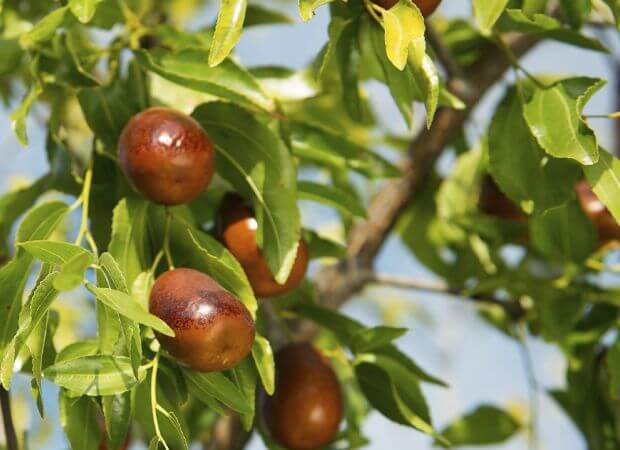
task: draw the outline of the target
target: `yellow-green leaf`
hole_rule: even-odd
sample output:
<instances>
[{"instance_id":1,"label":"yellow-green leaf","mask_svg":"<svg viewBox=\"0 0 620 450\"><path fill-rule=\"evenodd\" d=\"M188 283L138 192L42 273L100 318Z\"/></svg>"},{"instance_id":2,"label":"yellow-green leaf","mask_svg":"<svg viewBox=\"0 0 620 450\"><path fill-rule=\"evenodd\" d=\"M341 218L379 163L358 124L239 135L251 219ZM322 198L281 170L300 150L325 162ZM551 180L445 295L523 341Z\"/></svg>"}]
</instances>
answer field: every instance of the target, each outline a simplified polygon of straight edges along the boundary
<instances>
[{"instance_id":1,"label":"yellow-green leaf","mask_svg":"<svg viewBox=\"0 0 620 450\"><path fill-rule=\"evenodd\" d=\"M209 66L214 67L221 63L230 53L240 38L247 7L247 0L221 0L220 9L210 50L208 60Z\"/></svg>"},{"instance_id":2,"label":"yellow-green leaf","mask_svg":"<svg viewBox=\"0 0 620 450\"><path fill-rule=\"evenodd\" d=\"M419 9L410 0L401 0L396 5L383 13L383 17L385 30L385 43L387 55L389 59L396 68L403 70L407 64L410 48L411 46L416 56L413 61L420 62L425 54L425 41L424 39L425 27L424 19Z\"/></svg>"}]
</instances>

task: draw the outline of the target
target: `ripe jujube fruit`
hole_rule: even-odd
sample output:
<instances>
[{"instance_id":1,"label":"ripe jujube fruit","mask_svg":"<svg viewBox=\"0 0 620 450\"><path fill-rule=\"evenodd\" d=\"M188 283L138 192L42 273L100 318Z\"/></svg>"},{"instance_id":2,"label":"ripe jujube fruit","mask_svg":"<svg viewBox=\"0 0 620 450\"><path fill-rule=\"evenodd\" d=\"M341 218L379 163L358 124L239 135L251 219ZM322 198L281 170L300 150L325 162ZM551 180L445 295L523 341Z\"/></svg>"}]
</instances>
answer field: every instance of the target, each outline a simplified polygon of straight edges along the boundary
<instances>
[{"instance_id":1,"label":"ripe jujube fruit","mask_svg":"<svg viewBox=\"0 0 620 450\"><path fill-rule=\"evenodd\" d=\"M575 187L578 199L584 212L593 224L598 233L599 244L603 245L613 241L620 241L620 227L608 209L598 198L586 180L580 180Z\"/></svg>"},{"instance_id":2,"label":"ripe jujube fruit","mask_svg":"<svg viewBox=\"0 0 620 450\"><path fill-rule=\"evenodd\" d=\"M157 279L152 288L149 305L150 312L166 322L175 332L175 338L158 334L158 339L162 346L181 363L194 370L206 372L227 370L235 366L245 358L251 350L255 336L255 326L249 312L241 302L210 277L196 270L180 268L166 272Z\"/></svg>"},{"instance_id":3,"label":"ripe jujube fruit","mask_svg":"<svg viewBox=\"0 0 620 450\"><path fill-rule=\"evenodd\" d=\"M304 278L308 265L309 256L307 246L304 240L300 240L295 261L288 279L284 284L277 283L256 241L257 222L252 209L241 197L235 194L227 194L221 204L218 216L220 237L223 243L241 264L256 295L260 297L271 297L285 294L296 287Z\"/></svg>"},{"instance_id":4,"label":"ripe jujube fruit","mask_svg":"<svg viewBox=\"0 0 620 450\"><path fill-rule=\"evenodd\" d=\"M437 8L441 2L441 0L413 0L413 3L417 5L421 12L424 17L427 17L433 13ZM398 3L399 0L373 0L373 2L385 9L389 9Z\"/></svg>"},{"instance_id":5,"label":"ripe jujube fruit","mask_svg":"<svg viewBox=\"0 0 620 450\"><path fill-rule=\"evenodd\" d=\"M189 116L169 108L154 107L135 115L124 128L119 141L119 157L121 168L135 189L154 202L166 205L177 205L189 202L202 193L210 183L215 170L215 156L213 143L197 121Z\"/></svg>"},{"instance_id":6,"label":"ripe jujube fruit","mask_svg":"<svg viewBox=\"0 0 620 450\"><path fill-rule=\"evenodd\" d=\"M297 343L288 345L277 352L275 357L276 371L276 386L274 394L271 398L265 393L261 392L261 409L264 422L272 437L280 444L290 450L308 450L319 449L331 442L338 433L343 411L343 401L339 382L328 360L316 349L308 343Z\"/></svg>"},{"instance_id":7,"label":"ripe jujube fruit","mask_svg":"<svg viewBox=\"0 0 620 450\"><path fill-rule=\"evenodd\" d=\"M479 209L484 213L501 219L523 223L527 221L527 217L519 207L510 199L501 190L490 175L485 175L482 182L479 199Z\"/></svg>"}]
</instances>

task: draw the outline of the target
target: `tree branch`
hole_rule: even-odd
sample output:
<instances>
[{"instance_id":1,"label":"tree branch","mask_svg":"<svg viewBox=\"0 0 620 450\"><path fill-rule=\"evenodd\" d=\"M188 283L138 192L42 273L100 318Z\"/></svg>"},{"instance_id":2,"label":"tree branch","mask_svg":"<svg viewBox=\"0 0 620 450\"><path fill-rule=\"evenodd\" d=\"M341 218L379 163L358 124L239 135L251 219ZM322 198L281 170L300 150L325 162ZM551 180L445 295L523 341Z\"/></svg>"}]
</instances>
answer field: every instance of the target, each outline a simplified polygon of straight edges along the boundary
<instances>
[{"instance_id":1,"label":"tree branch","mask_svg":"<svg viewBox=\"0 0 620 450\"><path fill-rule=\"evenodd\" d=\"M9 392L0 386L0 405L4 426L6 444L7 450L18 450L18 441L13 421L10 400Z\"/></svg>"}]
</instances>

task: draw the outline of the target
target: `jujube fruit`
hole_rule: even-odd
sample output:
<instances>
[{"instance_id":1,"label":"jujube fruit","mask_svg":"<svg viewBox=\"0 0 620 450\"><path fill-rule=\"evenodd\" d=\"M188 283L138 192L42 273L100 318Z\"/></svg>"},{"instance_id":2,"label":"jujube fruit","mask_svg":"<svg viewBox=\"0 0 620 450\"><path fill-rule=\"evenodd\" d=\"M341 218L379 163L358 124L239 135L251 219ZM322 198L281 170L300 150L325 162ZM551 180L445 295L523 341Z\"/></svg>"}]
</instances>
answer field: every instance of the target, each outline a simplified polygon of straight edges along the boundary
<instances>
[{"instance_id":1,"label":"jujube fruit","mask_svg":"<svg viewBox=\"0 0 620 450\"><path fill-rule=\"evenodd\" d=\"M311 450L320 448L331 442L337 435L342 418L343 410L342 394L339 382L328 360L316 349L308 343L296 343L288 345L277 352L275 357L276 371L276 388L272 398L263 392L261 396L261 410L264 423L274 440L289 450Z\"/></svg>"},{"instance_id":2,"label":"jujube fruit","mask_svg":"<svg viewBox=\"0 0 620 450\"><path fill-rule=\"evenodd\" d=\"M482 212L488 215L496 217L501 219L519 222L526 222L527 218L521 209L510 199L504 193L495 182L491 176L485 175L482 182L479 199L479 207Z\"/></svg>"},{"instance_id":3,"label":"jujube fruit","mask_svg":"<svg viewBox=\"0 0 620 450\"><path fill-rule=\"evenodd\" d=\"M162 346L166 350L181 363L194 370L206 372L227 370L235 366L245 358L251 350L255 336L255 326L249 312L239 300L208 276L195 270L182 268L166 272L157 279L151 291L149 308L151 312L169 325L175 333L175 338L158 334L158 339Z\"/></svg>"},{"instance_id":4,"label":"jujube fruit","mask_svg":"<svg viewBox=\"0 0 620 450\"><path fill-rule=\"evenodd\" d=\"M424 17L431 15L437 8L441 2L441 0L413 0L413 3L417 5ZM399 0L373 0L373 2L385 9L389 9L398 3Z\"/></svg>"},{"instance_id":5,"label":"jujube fruit","mask_svg":"<svg viewBox=\"0 0 620 450\"><path fill-rule=\"evenodd\" d=\"M620 227L608 209L598 198L586 180L582 180L577 183L576 188L577 197L586 216L590 219L598 233L599 244L603 245L612 241L616 241L620 240Z\"/></svg>"},{"instance_id":6,"label":"jujube fruit","mask_svg":"<svg viewBox=\"0 0 620 450\"><path fill-rule=\"evenodd\" d=\"M227 194L221 204L218 216L220 237L223 243L241 264L256 295L260 297L271 297L285 294L295 288L304 278L308 265L309 256L307 246L304 240L300 240L295 261L288 279L284 284L279 284L275 279L256 241L257 222L252 209L241 197L235 194Z\"/></svg>"},{"instance_id":7,"label":"jujube fruit","mask_svg":"<svg viewBox=\"0 0 620 450\"><path fill-rule=\"evenodd\" d=\"M135 115L126 125L119 140L119 156L121 168L135 189L153 202L166 205L177 205L189 202L202 193L210 183L215 169L215 156L213 143L197 121L182 113L168 108L154 107Z\"/></svg>"}]
</instances>

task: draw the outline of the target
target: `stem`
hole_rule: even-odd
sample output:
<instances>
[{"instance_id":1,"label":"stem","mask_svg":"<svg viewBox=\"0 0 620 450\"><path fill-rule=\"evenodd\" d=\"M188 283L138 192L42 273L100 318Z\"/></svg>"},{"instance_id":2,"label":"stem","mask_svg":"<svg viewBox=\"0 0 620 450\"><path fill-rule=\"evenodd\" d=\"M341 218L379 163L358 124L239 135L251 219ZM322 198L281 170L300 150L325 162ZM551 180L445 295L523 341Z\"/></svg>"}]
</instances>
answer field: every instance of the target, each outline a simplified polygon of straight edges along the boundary
<instances>
[{"instance_id":1,"label":"stem","mask_svg":"<svg viewBox=\"0 0 620 450\"><path fill-rule=\"evenodd\" d=\"M524 369L528 380L529 392L529 425L528 430L529 450L538 450L538 411L539 407L538 400L538 382L536 378L534 366L527 344L525 326L521 322L517 327L517 334L519 341L519 347Z\"/></svg>"},{"instance_id":2,"label":"stem","mask_svg":"<svg viewBox=\"0 0 620 450\"><path fill-rule=\"evenodd\" d=\"M163 246L163 250L165 254L169 268L169 270L174 270L175 268L172 256L170 249L170 228L171 224L172 216L168 208L166 206L166 215L165 230Z\"/></svg>"},{"instance_id":3,"label":"stem","mask_svg":"<svg viewBox=\"0 0 620 450\"><path fill-rule=\"evenodd\" d=\"M92 159L85 174L82 191L78 200L72 206L77 208L81 203L82 207L82 216L79 231L75 241L75 245L81 245L83 239L85 238L92 252L96 255L98 255L98 249L94 239L88 228L88 220L90 201L90 195L92 184L93 174L93 170Z\"/></svg>"},{"instance_id":4,"label":"stem","mask_svg":"<svg viewBox=\"0 0 620 450\"><path fill-rule=\"evenodd\" d=\"M9 392L0 385L0 403L4 425L5 435L7 450L18 450L18 442L12 416L10 398Z\"/></svg>"},{"instance_id":5,"label":"stem","mask_svg":"<svg viewBox=\"0 0 620 450\"><path fill-rule=\"evenodd\" d=\"M510 48L504 42L500 36L496 37L495 41L504 53L510 62L515 71L521 71L529 79L541 89L547 89L548 87L543 83L539 80L521 64L519 60L514 54Z\"/></svg>"},{"instance_id":6,"label":"stem","mask_svg":"<svg viewBox=\"0 0 620 450\"><path fill-rule=\"evenodd\" d=\"M151 377L151 384L150 388L151 394L151 403L152 417L156 436L166 449L169 450L168 446L161 434L157 417L157 411L158 407L157 398L156 386L158 369L159 359L159 353L157 353L153 361L153 365Z\"/></svg>"}]
</instances>

